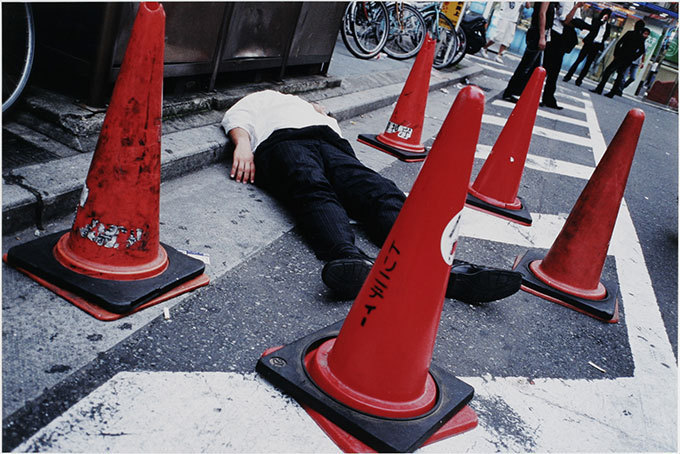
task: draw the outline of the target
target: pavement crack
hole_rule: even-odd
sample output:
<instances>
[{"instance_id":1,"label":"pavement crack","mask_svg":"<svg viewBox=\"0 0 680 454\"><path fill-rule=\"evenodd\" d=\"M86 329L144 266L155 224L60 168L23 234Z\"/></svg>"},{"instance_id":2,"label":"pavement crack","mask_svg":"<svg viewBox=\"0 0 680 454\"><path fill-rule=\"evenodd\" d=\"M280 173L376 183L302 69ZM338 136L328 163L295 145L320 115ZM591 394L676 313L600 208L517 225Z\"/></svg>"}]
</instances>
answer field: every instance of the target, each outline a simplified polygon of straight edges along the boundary
<instances>
[{"instance_id":1,"label":"pavement crack","mask_svg":"<svg viewBox=\"0 0 680 454\"><path fill-rule=\"evenodd\" d=\"M25 183L23 176L13 174L11 171L8 175L3 175L3 179L5 184L18 186L30 192L36 197L35 214L35 223L37 228L42 231L44 228L42 220L42 215L44 204L42 196L38 190Z\"/></svg>"}]
</instances>

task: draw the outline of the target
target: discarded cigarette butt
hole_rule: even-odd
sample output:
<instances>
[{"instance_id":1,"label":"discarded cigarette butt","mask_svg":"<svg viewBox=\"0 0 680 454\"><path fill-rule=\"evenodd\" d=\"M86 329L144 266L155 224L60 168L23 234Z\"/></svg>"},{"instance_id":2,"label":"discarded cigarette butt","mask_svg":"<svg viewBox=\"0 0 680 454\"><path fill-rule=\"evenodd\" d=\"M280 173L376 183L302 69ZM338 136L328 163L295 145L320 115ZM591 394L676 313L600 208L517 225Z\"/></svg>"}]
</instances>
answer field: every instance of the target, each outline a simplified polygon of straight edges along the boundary
<instances>
[{"instance_id":1,"label":"discarded cigarette butt","mask_svg":"<svg viewBox=\"0 0 680 454\"><path fill-rule=\"evenodd\" d=\"M606 370L600 367L593 363L594 362L589 361L588 364L592 366L594 368L598 370L603 373L606 373Z\"/></svg>"},{"instance_id":2,"label":"discarded cigarette butt","mask_svg":"<svg viewBox=\"0 0 680 454\"><path fill-rule=\"evenodd\" d=\"M170 318L170 314L169 307L168 309L167 307L163 309L163 312L165 320L169 320Z\"/></svg>"}]
</instances>

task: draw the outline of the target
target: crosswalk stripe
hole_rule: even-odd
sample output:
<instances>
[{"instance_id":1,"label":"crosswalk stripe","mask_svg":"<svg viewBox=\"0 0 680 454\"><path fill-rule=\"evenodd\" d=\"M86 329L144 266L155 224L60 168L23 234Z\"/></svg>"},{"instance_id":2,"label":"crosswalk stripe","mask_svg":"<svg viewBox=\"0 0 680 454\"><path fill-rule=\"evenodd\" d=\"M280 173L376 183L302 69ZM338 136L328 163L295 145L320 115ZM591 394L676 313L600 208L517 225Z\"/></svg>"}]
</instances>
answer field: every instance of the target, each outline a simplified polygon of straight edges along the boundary
<instances>
[{"instance_id":1,"label":"crosswalk stripe","mask_svg":"<svg viewBox=\"0 0 680 454\"><path fill-rule=\"evenodd\" d=\"M570 117L549 112L543 109L539 109L537 113L538 117L549 119L584 127L588 127L588 123L586 121L580 120ZM507 101L497 99L492 102L492 105L500 107L508 108L513 109L516 105Z\"/></svg>"},{"instance_id":2,"label":"crosswalk stripe","mask_svg":"<svg viewBox=\"0 0 680 454\"><path fill-rule=\"evenodd\" d=\"M560 141L583 146L588 147L592 147L591 139L572 134L556 131L538 126L534 126L533 130L533 134L544 137ZM485 123L500 126L505 126L507 119L486 114L484 114L482 118L482 122Z\"/></svg>"},{"instance_id":3,"label":"crosswalk stripe","mask_svg":"<svg viewBox=\"0 0 680 454\"><path fill-rule=\"evenodd\" d=\"M553 173L576 178L588 180L595 168L557 159L548 158L529 153L526 158L525 167L541 171ZM479 144L474 158L482 159L486 159L491 152L492 146Z\"/></svg>"}]
</instances>

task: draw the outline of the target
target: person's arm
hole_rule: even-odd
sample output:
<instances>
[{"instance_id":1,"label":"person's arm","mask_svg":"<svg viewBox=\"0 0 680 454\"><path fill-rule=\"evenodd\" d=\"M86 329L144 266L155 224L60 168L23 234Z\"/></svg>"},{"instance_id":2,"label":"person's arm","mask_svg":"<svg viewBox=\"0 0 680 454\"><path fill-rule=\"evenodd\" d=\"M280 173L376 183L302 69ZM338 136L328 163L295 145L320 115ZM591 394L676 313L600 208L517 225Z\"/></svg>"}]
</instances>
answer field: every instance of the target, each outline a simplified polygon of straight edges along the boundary
<instances>
[{"instance_id":1,"label":"person's arm","mask_svg":"<svg viewBox=\"0 0 680 454\"><path fill-rule=\"evenodd\" d=\"M539 37L538 46L540 50L544 50L546 46L545 30L546 28L546 15L549 4L549 2L542 2L540 7L539 22Z\"/></svg>"},{"instance_id":2,"label":"person's arm","mask_svg":"<svg viewBox=\"0 0 680 454\"><path fill-rule=\"evenodd\" d=\"M565 25L569 25L574 17L574 16L576 12L583 4L582 2L577 2L572 8L567 15L563 22Z\"/></svg>"},{"instance_id":3,"label":"person's arm","mask_svg":"<svg viewBox=\"0 0 680 454\"><path fill-rule=\"evenodd\" d=\"M249 183L254 183L255 175L254 153L251 148L250 135L245 129L237 127L230 130L228 135L234 145L233 158L233 162L230 174L231 178L234 178L237 182L241 182L245 184Z\"/></svg>"}]
</instances>

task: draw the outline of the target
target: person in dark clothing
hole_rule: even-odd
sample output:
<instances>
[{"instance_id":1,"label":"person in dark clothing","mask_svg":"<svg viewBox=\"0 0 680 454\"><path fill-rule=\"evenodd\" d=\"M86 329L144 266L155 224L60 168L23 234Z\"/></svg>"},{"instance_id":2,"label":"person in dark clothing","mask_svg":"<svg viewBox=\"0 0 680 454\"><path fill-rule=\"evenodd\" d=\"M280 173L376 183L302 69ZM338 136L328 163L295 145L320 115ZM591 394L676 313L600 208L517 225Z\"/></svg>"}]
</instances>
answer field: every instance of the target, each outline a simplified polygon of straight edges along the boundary
<instances>
[{"instance_id":1,"label":"person in dark clothing","mask_svg":"<svg viewBox=\"0 0 680 454\"><path fill-rule=\"evenodd\" d=\"M618 74L613 87L605 96L610 97L621 94L625 72L632 62L645 52L645 48L644 43L650 32L645 26L644 20L638 20L635 24L634 29L627 32L620 38L615 47L614 52L614 59L604 70L598 85L595 89L589 90L594 93L601 94L612 73L616 71Z\"/></svg>"},{"instance_id":2,"label":"person in dark clothing","mask_svg":"<svg viewBox=\"0 0 680 454\"><path fill-rule=\"evenodd\" d=\"M550 33L550 40L547 44L545 49L543 65L546 71L546 76L541 105L545 107L561 110L563 108L557 104L555 94L557 82L565 53L570 52L577 42L577 35L571 23L575 13L582 5L581 1L575 4L571 2L557 2L555 9L555 16Z\"/></svg>"},{"instance_id":3,"label":"person in dark clothing","mask_svg":"<svg viewBox=\"0 0 680 454\"><path fill-rule=\"evenodd\" d=\"M502 99L508 101L515 103L519 100L517 97L521 95L535 68L541 65L541 60L542 54L546 46L548 38L548 33L553 25L555 5L553 2L534 2L533 7L533 12L530 26L526 34L526 47L523 55L519 63L509 81L502 95Z\"/></svg>"},{"instance_id":4,"label":"person in dark clothing","mask_svg":"<svg viewBox=\"0 0 680 454\"><path fill-rule=\"evenodd\" d=\"M342 138L337 121L324 113L320 106L311 104L296 96L267 90L247 95L226 112L221 125L234 145L231 177L242 183L255 183L281 201L292 213L303 235L320 260L327 261L322 270L322 281L342 298L355 298L373 266L373 260L356 246L350 217L360 222L376 245L382 246L399 214L406 196L395 184L362 164L356 157L348 141ZM454 260L445 296L467 302L484 302L504 298L519 290L522 276L517 272L480 266Z\"/></svg>"},{"instance_id":5,"label":"person in dark clothing","mask_svg":"<svg viewBox=\"0 0 680 454\"><path fill-rule=\"evenodd\" d=\"M611 17L612 9L606 8L601 11L597 17L593 18L590 25L579 19L581 29L587 29L590 31L583 40L583 45L575 61L562 80L566 82L570 81L579 64L585 59L585 62L578 77L575 82L577 86L581 85L589 70L592 63L600 52L604 49L604 44L609 37L611 26L608 19Z\"/></svg>"}]
</instances>

